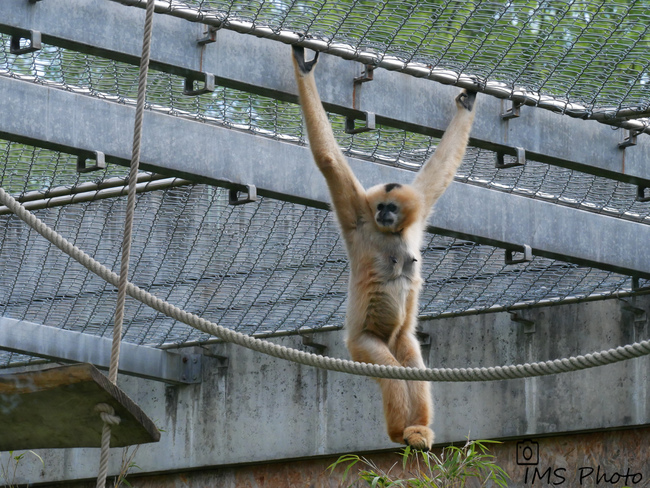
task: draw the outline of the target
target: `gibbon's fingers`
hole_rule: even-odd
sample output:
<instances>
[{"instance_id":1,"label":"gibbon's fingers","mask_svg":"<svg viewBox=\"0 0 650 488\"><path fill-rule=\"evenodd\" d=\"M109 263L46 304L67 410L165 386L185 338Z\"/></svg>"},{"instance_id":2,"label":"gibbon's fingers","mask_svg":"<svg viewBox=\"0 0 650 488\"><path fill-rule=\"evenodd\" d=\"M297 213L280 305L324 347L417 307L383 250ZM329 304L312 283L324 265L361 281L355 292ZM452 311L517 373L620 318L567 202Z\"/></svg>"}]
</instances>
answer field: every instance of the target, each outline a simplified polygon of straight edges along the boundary
<instances>
[{"instance_id":1,"label":"gibbon's fingers","mask_svg":"<svg viewBox=\"0 0 650 488\"><path fill-rule=\"evenodd\" d=\"M476 98L477 92L473 90L465 90L460 94L456 98L457 103L466 109L471 112Z\"/></svg>"},{"instance_id":2,"label":"gibbon's fingers","mask_svg":"<svg viewBox=\"0 0 650 488\"><path fill-rule=\"evenodd\" d=\"M294 57L297 63L300 70L304 75L310 72L318 61L319 53L317 50L314 57L311 61L305 61L305 51L303 46L292 46L293 52Z\"/></svg>"}]
</instances>

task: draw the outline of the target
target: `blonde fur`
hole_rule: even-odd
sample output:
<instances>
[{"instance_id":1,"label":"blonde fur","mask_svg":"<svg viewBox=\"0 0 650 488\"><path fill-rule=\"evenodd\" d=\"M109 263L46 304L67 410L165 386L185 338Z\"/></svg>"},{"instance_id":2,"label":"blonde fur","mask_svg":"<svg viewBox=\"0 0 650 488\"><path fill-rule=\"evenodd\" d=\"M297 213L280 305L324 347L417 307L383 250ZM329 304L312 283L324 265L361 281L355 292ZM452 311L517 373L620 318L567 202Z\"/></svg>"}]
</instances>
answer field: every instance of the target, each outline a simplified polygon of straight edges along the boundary
<instances>
[{"instance_id":1,"label":"blonde fur","mask_svg":"<svg viewBox=\"0 0 650 488\"><path fill-rule=\"evenodd\" d=\"M474 117L472 106L473 94L463 93L456 100L456 113L434 154L417 174L412 185L378 185L366 191L354 175L336 142L318 94L312 69L317 59L305 64L303 49L295 47L293 59L297 84L312 154L329 187L332 202L345 242L350 264L349 292L346 320L346 344L353 360L370 363L396 366L425 367L416 335L419 293L422 285L420 249L423 235L432 206L450 184L463 157ZM435 440L432 430L433 410L430 386L428 382L377 379L381 389L388 436L395 442L408 444L417 449L429 449Z\"/></svg>"}]
</instances>

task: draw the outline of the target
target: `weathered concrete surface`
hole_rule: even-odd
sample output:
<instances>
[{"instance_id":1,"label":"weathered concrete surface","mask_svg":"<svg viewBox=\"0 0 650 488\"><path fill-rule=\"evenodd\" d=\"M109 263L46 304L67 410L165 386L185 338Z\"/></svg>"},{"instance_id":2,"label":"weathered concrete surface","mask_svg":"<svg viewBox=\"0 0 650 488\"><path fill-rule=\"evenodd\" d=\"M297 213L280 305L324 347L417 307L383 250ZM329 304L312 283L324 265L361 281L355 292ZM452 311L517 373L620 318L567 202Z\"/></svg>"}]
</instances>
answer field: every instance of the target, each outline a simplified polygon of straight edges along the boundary
<instances>
[{"instance_id":1,"label":"weathered concrete surface","mask_svg":"<svg viewBox=\"0 0 650 488\"><path fill-rule=\"evenodd\" d=\"M641 487L650 485L650 467L647 462L650 457L650 428L645 428L565 435L521 440L513 440L490 446L490 454L495 456L495 462L509 475L509 487L561 486L568 487L624 486ZM338 488L349 484L341 484L346 463L332 471L327 468L339 458L330 457L253 465L234 466L156 475L139 475L135 472L127 478L137 488L200 488L207 487L232 488ZM412 467L403 470L398 450L390 452L366 453L362 455L394 479L411 477L415 471ZM66 488L94 488L94 482L67 483ZM348 483L354 481L356 472L353 467L346 479ZM524 457L526 446L531 448L530 456ZM433 453L439 456L441 449L437 448Z\"/></svg>"},{"instance_id":2,"label":"weathered concrete surface","mask_svg":"<svg viewBox=\"0 0 650 488\"><path fill-rule=\"evenodd\" d=\"M322 456L335 456L343 452L387 450L396 447L385 436L378 389L373 380L300 366L223 343L206 348L204 379L199 385L171 386L136 378L120 378L120 385L163 430L160 444L141 446L135 459L141 474L181 471ZM524 438L605 429L633 428L650 424L647 383L650 363L648 357L585 371L533 379L480 383L434 384L436 415L434 426L439 443L457 442L467 438ZM533 327L512 321L510 314L505 313L437 320L423 324L422 330L430 335L431 345L424 348L430 366L451 367L500 365L549 359L597 351L647 338L650 301L647 297L569 305L518 312L520 317L533 322ZM26 458L19 468L19 483L85 479L97 476L98 450L89 449L39 451L46 466ZM340 331L316 334L314 339L327 347L326 354L347 358ZM304 348L299 336L275 339L285 344ZM121 454L114 450L111 471L118 471Z\"/></svg>"}]
</instances>

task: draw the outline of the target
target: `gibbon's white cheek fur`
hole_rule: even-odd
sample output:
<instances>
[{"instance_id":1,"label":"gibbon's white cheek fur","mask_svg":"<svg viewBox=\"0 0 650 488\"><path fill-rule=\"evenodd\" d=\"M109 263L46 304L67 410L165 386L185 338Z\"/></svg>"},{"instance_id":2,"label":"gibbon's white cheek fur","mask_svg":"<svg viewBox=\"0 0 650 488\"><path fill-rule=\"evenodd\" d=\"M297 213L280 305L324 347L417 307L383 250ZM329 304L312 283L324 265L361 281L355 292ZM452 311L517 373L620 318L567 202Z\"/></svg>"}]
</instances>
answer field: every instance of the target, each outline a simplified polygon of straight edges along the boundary
<instances>
[{"instance_id":1,"label":"gibbon's white cheek fur","mask_svg":"<svg viewBox=\"0 0 650 488\"><path fill-rule=\"evenodd\" d=\"M419 293L422 285L420 251L423 233L432 207L451 182L465 152L474 116L475 92L464 91L455 100L455 114L435 152L415 176L412 184L387 183L365 190L351 170L335 139L317 91L313 70L318 60L318 52L310 62L305 59L304 49L293 46L293 62L300 100L314 161L328 184L332 202L345 242L350 264L348 308L346 314L346 343L352 359L368 363L423 368L424 364L416 334ZM417 449L429 449L435 440L430 426L433 420L433 408L429 382L377 379L382 393L384 413L389 437L395 442L407 444Z\"/></svg>"}]
</instances>

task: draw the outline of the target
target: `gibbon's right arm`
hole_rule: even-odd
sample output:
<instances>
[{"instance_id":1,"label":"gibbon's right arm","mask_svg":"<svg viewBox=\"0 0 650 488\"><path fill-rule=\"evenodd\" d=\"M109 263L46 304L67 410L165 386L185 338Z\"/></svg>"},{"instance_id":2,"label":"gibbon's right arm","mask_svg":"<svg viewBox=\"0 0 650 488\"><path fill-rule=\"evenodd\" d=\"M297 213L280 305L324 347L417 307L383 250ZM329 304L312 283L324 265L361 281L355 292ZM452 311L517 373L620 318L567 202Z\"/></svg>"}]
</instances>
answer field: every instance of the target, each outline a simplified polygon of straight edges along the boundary
<instances>
[{"instance_id":1,"label":"gibbon's right arm","mask_svg":"<svg viewBox=\"0 0 650 488\"><path fill-rule=\"evenodd\" d=\"M368 212L364 189L353 173L337 143L323 107L317 90L314 75L312 70L318 59L318 51L310 62L305 61L304 48L293 45L293 60L298 90L311 150L316 164L324 176L329 188L333 205L342 229L346 234L355 229L361 215Z\"/></svg>"},{"instance_id":2,"label":"gibbon's right arm","mask_svg":"<svg viewBox=\"0 0 650 488\"><path fill-rule=\"evenodd\" d=\"M434 153L416 175L413 185L424 197L424 217L427 218L431 211L433 206L451 183L464 156L475 114L474 108L476 95L476 91L466 90L456 97L456 113L446 130Z\"/></svg>"}]
</instances>

